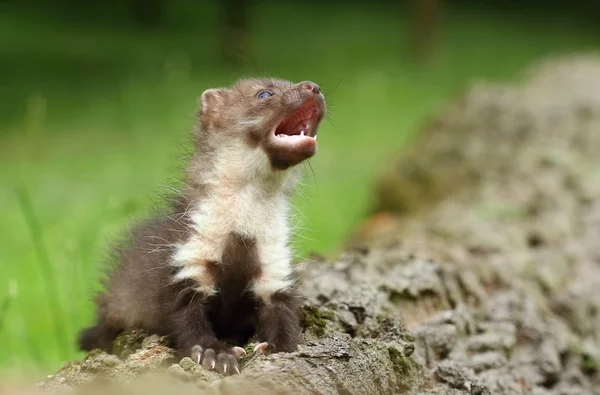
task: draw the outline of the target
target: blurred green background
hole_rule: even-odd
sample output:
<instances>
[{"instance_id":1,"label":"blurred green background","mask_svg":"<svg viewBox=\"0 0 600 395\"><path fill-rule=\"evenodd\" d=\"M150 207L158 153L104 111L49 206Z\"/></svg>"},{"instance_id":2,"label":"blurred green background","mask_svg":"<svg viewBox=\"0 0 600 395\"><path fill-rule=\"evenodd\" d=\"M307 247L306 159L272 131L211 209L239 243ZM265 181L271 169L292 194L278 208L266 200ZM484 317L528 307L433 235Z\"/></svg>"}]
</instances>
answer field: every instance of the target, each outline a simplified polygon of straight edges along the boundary
<instances>
[{"instance_id":1,"label":"blurred green background","mask_svg":"<svg viewBox=\"0 0 600 395\"><path fill-rule=\"evenodd\" d=\"M516 78L523 67L549 54L596 49L600 46L600 9L595 1L446 1L442 0L372 1L139 1L0 0L0 345L0 378L23 376L33 380L78 356L74 340L79 329L93 320L91 297L98 288L98 280L109 242L116 239L132 219L143 217L165 189L179 179L189 132L194 122L197 96L206 88L230 84L243 76L268 75L295 80L311 79L321 85L329 104L329 116L319 134L320 152L313 160L296 204L301 214L302 228L296 241L299 257L313 251L333 255L351 230L368 212L371 186L378 171L390 163L390 158L414 139L422 123L470 81L481 79L503 80Z\"/></svg>"}]
</instances>

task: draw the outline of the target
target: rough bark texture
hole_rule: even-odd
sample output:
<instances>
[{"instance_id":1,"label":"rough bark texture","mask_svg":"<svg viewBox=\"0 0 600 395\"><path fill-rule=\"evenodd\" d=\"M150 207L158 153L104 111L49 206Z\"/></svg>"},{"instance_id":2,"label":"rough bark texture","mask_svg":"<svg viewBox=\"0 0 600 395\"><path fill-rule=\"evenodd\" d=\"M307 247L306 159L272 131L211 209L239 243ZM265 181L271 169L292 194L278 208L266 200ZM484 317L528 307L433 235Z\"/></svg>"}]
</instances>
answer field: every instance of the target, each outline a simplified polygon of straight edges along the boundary
<instances>
[{"instance_id":1,"label":"rough bark texture","mask_svg":"<svg viewBox=\"0 0 600 395\"><path fill-rule=\"evenodd\" d=\"M163 339L130 332L118 339L117 357L94 351L84 361L71 363L39 386L48 389L69 388L77 393L100 393L109 387L111 393L248 394L599 394L600 387L600 59L587 55L551 61L534 68L526 83L513 86L482 85L473 87L428 127L414 148L385 173L378 194L378 212L358 230L347 252L333 263L316 258L304 264L304 342L296 353L265 356L249 353L242 362L243 374L224 379L195 365L190 359L175 362ZM97 382L99 377L134 379Z\"/></svg>"}]
</instances>

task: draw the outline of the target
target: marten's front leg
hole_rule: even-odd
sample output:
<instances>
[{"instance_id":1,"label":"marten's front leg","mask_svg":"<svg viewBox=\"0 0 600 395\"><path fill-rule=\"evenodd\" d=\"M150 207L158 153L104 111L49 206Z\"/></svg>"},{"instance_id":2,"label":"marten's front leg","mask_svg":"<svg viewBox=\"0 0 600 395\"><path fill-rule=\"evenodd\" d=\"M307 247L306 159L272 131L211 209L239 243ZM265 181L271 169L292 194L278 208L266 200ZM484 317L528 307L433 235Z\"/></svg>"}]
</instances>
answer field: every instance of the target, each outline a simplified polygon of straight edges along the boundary
<instances>
[{"instance_id":1,"label":"marten's front leg","mask_svg":"<svg viewBox=\"0 0 600 395\"><path fill-rule=\"evenodd\" d=\"M170 317L171 332L176 348L181 355L189 357L208 370L214 370L224 375L240 374L237 358L246 352L242 347L229 347L215 336L206 309L207 296L190 289L185 291L179 298L178 302Z\"/></svg>"},{"instance_id":2,"label":"marten's front leg","mask_svg":"<svg viewBox=\"0 0 600 395\"><path fill-rule=\"evenodd\" d=\"M257 331L257 339L259 343L254 350L259 350L266 354L280 352L291 352L295 351L300 341L302 328L301 329L300 318L301 311L299 297L292 291L278 291L270 296L260 310Z\"/></svg>"}]
</instances>

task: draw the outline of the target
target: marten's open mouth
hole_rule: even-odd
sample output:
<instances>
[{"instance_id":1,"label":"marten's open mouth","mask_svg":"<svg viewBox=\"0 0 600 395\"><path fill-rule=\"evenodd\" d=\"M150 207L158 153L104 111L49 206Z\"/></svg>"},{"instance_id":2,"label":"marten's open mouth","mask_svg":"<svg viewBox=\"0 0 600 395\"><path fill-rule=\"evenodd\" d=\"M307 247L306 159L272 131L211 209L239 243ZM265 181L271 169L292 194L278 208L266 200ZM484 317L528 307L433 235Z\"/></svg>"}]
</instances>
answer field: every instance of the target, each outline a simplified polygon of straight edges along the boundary
<instances>
[{"instance_id":1,"label":"marten's open mouth","mask_svg":"<svg viewBox=\"0 0 600 395\"><path fill-rule=\"evenodd\" d=\"M316 129L319 116L319 107L316 100L309 100L297 110L282 120L276 128L274 132L276 138L282 139L282 142L286 142L292 144L298 143L304 140L305 141L316 140Z\"/></svg>"},{"instance_id":2,"label":"marten's open mouth","mask_svg":"<svg viewBox=\"0 0 600 395\"><path fill-rule=\"evenodd\" d=\"M267 143L267 150L270 154L273 162L277 167L284 168L295 165L300 162L313 156L316 152L317 148L316 135L319 124L324 114L323 104L317 101L318 100L310 97L300 108L284 118L272 129L270 138Z\"/></svg>"}]
</instances>

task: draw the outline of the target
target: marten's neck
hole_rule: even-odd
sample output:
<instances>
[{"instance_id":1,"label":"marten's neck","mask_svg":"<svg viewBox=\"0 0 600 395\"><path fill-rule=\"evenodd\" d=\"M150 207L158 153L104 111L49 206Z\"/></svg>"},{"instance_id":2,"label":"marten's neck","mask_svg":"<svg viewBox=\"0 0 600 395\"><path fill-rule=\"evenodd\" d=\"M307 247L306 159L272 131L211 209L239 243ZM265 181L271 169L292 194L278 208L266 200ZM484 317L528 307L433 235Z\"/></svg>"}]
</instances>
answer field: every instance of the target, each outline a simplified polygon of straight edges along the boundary
<instances>
[{"instance_id":1,"label":"marten's neck","mask_svg":"<svg viewBox=\"0 0 600 395\"><path fill-rule=\"evenodd\" d=\"M260 265L260 276L255 279L251 289L261 298L291 286L291 269L290 264L292 256L289 246L290 230L289 222L291 194L298 180L301 167L285 170L275 170L261 151L230 144L222 149L213 151L210 156L195 156L190 164L186 186L188 205L185 221L189 224L190 235L187 241L177 247L172 264L180 269L174 280L194 279L198 284L198 289L209 294L217 292L215 287L216 279L211 276L210 266L224 264L223 255L233 234L255 246L258 262L248 262L248 264Z\"/></svg>"}]
</instances>

